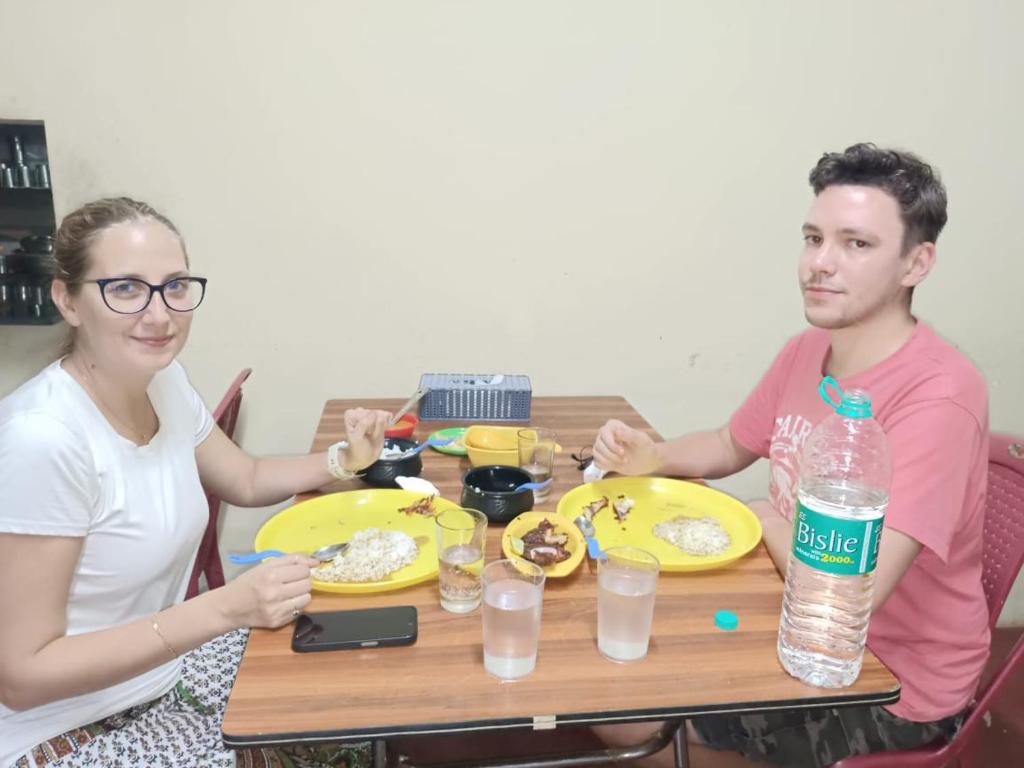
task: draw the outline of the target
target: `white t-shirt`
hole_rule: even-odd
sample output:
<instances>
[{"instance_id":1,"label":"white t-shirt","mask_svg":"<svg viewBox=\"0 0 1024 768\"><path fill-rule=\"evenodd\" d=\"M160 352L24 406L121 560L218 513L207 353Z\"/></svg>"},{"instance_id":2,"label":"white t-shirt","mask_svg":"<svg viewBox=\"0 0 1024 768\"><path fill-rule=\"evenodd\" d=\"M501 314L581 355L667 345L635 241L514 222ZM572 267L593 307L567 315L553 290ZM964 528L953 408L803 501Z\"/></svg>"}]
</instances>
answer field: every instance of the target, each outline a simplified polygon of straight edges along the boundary
<instances>
[{"instance_id":1,"label":"white t-shirt","mask_svg":"<svg viewBox=\"0 0 1024 768\"><path fill-rule=\"evenodd\" d=\"M195 449L212 431L213 418L177 361L155 375L147 391L159 420L158 433L142 448L116 433L83 389L58 363L53 363L0 402L0 533L83 537L81 554L70 588L67 606L67 635L80 634L132 622L183 600L197 549L208 519L208 508L195 461ZM38 742L165 694L177 681L181 662L176 659L118 685L18 712L0 704L0 766L5 766Z\"/></svg>"}]
</instances>

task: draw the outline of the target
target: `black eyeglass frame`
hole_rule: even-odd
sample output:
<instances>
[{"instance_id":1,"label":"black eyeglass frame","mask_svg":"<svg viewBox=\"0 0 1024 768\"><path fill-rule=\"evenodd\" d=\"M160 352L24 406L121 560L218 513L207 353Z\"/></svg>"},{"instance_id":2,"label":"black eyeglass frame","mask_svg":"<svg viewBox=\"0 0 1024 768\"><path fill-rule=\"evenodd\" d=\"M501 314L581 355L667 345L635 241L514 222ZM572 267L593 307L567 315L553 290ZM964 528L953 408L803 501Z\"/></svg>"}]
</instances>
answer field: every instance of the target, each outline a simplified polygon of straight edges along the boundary
<instances>
[{"instance_id":1,"label":"black eyeglass frame","mask_svg":"<svg viewBox=\"0 0 1024 768\"><path fill-rule=\"evenodd\" d=\"M104 304L112 311L119 314L128 315L137 314L145 311L151 303L154 293L159 293L163 302L168 310L181 313L191 312L200 306L205 296L207 278L189 276L170 278L165 283L157 285L151 284L141 279L125 277L99 279L82 281L83 284L98 284ZM127 312L116 309L110 305L105 292L105 286L112 283L130 281L146 286L149 290L149 294L144 305L139 309L131 312ZM176 309L169 304L163 291L169 284L183 281L198 283L201 288L201 294L195 306L187 310Z\"/></svg>"}]
</instances>

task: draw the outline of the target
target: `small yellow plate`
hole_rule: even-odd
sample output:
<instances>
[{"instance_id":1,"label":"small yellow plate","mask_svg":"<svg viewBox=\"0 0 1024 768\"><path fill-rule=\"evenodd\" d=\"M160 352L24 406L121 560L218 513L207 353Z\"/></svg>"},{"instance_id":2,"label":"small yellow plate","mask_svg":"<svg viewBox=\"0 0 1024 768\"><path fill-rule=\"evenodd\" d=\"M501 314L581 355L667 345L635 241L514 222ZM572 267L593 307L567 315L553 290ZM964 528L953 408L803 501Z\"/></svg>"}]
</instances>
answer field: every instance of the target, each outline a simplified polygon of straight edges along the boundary
<instances>
[{"instance_id":1,"label":"small yellow plate","mask_svg":"<svg viewBox=\"0 0 1024 768\"><path fill-rule=\"evenodd\" d=\"M608 497L610 504L595 515L593 521L597 540L603 550L618 546L633 546L647 550L660 560L662 571L678 572L711 569L732 563L751 551L761 541L761 523L748 507L733 497L700 484L673 479L650 477L615 477L575 487L562 497L558 505L558 513L570 520L575 519L587 505L603 496ZM670 543L654 535L653 525L680 515L691 517L715 517L730 536L731 544L723 554L715 556L690 556ZM619 524L611 506L620 494L636 501L623 524Z\"/></svg>"},{"instance_id":2,"label":"small yellow plate","mask_svg":"<svg viewBox=\"0 0 1024 768\"><path fill-rule=\"evenodd\" d=\"M391 574L385 580L372 582L326 582L314 580L311 586L318 591L351 594L383 592L402 588L432 579L439 573L434 517L415 514L408 515L398 510L422 498L423 493L379 488L329 494L305 501L283 510L268 520L257 533L254 546L256 550L276 549L288 552L310 552L324 545L349 541L357 531L371 527L387 530L399 530L414 538L419 537L417 558L410 564ZM456 503L440 498L434 498L434 511L458 507Z\"/></svg>"},{"instance_id":3,"label":"small yellow plate","mask_svg":"<svg viewBox=\"0 0 1024 768\"><path fill-rule=\"evenodd\" d=\"M549 578L558 578L566 576L573 572L583 560L586 552L586 545L581 533L572 521L557 513L537 511L529 511L521 514L508 523L502 535L502 551L508 559L525 559L515 553L511 542L512 538L521 538L530 530L537 527L542 520L547 519L555 526L556 531L568 534L569 538L565 546L571 556L566 560L543 568L545 575Z\"/></svg>"}]
</instances>

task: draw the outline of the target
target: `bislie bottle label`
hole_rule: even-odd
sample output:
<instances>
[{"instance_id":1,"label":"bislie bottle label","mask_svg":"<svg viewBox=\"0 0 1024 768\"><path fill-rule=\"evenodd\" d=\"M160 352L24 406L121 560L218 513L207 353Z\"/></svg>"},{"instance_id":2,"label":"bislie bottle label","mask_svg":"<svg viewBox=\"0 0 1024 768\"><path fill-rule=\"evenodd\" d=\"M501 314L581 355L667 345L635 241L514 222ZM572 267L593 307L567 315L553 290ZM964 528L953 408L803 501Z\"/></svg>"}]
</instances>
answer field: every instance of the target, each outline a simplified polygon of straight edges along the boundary
<instances>
[{"instance_id":1,"label":"bislie bottle label","mask_svg":"<svg viewBox=\"0 0 1024 768\"><path fill-rule=\"evenodd\" d=\"M818 512L798 502L794 521L792 547L793 553L801 562L820 571L838 575L855 575L869 573L876 568L879 542L884 520L883 516L870 520L856 520L837 518Z\"/></svg>"}]
</instances>

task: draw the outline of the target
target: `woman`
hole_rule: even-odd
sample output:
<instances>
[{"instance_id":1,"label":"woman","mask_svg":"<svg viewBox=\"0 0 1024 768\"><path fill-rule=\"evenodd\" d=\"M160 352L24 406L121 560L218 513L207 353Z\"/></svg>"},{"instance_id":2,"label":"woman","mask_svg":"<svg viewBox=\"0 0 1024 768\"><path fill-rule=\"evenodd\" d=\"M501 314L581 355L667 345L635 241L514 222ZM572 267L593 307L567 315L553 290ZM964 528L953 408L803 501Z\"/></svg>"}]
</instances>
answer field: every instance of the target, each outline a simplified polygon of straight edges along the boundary
<instances>
[{"instance_id":1,"label":"woman","mask_svg":"<svg viewBox=\"0 0 1024 768\"><path fill-rule=\"evenodd\" d=\"M57 234L52 298L71 329L64 356L0 402L0 617L0 765L234 765L234 755L220 744L220 718L249 627L279 627L292 621L310 600L312 558L296 554L263 562L223 587L183 602L190 569L209 516L203 486L235 506L265 506L327 483L370 464L380 452L388 413L358 409L344 414L348 440L325 454L255 460L241 451L217 427L176 359L188 336L193 312L203 299L206 281L190 274L183 239L170 221L143 203L121 198L92 202L65 217Z\"/></svg>"}]
</instances>

